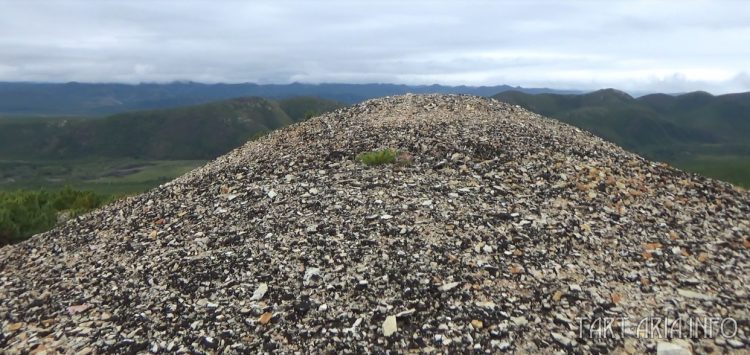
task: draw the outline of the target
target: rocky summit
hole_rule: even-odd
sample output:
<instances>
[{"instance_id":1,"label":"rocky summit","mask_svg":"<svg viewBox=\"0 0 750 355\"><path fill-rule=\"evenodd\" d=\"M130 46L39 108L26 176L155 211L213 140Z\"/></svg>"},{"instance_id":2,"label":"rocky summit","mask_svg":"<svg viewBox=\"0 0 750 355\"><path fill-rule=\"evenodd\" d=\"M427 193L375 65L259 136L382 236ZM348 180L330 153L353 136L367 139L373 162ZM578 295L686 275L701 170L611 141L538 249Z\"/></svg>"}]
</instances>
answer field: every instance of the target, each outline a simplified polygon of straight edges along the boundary
<instances>
[{"instance_id":1,"label":"rocky summit","mask_svg":"<svg viewBox=\"0 0 750 355\"><path fill-rule=\"evenodd\" d=\"M0 249L0 348L7 353L124 353L141 352L250 353L477 352L556 353L712 353L750 351L750 259L750 194L730 185L651 162L575 128L498 101L470 96L408 95L372 100L276 131L148 193L120 200L22 243ZM686 319L712 317L737 321L731 337L701 334L685 339L634 332L622 319L634 321L647 317ZM395 164L364 165L358 155L380 149L397 150ZM599 317L618 318L609 334L591 335L588 323Z\"/></svg>"}]
</instances>

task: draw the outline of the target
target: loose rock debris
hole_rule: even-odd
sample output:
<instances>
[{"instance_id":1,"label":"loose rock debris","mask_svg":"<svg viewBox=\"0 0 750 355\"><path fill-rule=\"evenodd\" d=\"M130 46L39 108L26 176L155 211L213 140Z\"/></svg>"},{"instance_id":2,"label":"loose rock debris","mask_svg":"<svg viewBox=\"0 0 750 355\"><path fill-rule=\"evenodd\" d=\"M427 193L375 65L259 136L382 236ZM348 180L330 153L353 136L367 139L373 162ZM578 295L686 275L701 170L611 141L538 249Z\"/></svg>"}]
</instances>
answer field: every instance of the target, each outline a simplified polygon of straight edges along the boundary
<instances>
[{"instance_id":1,"label":"loose rock debris","mask_svg":"<svg viewBox=\"0 0 750 355\"><path fill-rule=\"evenodd\" d=\"M467 96L407 95L372 100L274 132L152 191L114 203L19 244L0 248L0 347L5 353L45 352L196 352L217 353L298 352L465 351L518 353L688 351L701 352L748 351L750 195L728 184L682 172L663 164L651 162L575 128L493 100ZM605 316L635 319L651 316L731 317L737 320L736 337L692 340L639 339L630 334L601 338L581 336L577 319ZM355 160L358 153L391 148L409 156L398 164L368 167Z\"/></svg>"}]
</instances>

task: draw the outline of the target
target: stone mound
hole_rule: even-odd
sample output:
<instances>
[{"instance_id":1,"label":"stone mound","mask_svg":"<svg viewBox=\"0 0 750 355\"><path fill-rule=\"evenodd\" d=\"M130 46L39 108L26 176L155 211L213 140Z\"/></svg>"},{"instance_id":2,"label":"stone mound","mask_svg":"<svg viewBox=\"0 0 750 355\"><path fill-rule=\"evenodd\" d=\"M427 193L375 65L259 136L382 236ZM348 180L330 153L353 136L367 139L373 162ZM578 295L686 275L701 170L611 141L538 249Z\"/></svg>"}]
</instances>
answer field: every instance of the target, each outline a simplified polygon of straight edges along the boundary
<instances>
[{"instance_id":1,"label":"stone mound","mask_svg":"<svg viewBox=\"0 0 750 355\"><path fill-rule=\"evenodd\" d=\"M446 353L514 351L520 353L643 351L669 350L705 352L747 349L750 332L749 194L730 185L650 162L578 129L498 101L469 96L407 95L372 100L276 131L148 193L121 200L22 243L0 249L0 347L6 352L187 352L208 353L433 351ZM735 336L686 340L642 339L619 321L605 337L590 336L588 322L598 317L638 319L649 317L715 317L736 319ZM358 154L384 148L398 149L397 164L366 166L357 160Z\"/></svg>"}]
</instances>

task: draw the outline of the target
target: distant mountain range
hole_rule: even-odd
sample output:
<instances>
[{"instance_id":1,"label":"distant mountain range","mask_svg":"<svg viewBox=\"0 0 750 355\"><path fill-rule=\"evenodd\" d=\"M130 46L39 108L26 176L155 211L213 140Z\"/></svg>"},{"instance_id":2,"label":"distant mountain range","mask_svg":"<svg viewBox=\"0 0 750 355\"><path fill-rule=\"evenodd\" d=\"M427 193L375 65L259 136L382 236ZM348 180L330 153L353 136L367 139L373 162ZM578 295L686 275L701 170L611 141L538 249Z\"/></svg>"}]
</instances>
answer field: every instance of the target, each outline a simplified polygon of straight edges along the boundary
<instances>
[{"instance_id":1,"label":"distant mountain range","mask_svg":"<svg viewBox=\"0 0 750 355\"><path fill-rule=\"evenodd\" d=\"M333 101L315 98L301 97L276 101L257 97L249 97L178 108L142 111L118 114L103 118L52 118L0 119L0 160L53 160L97 157L151 159L211 159L241 145L254 136L303 120L307 117L335 109L344 105Z\"/></svg>"},{"instance_id":2,"label":"distant mountain range","mask_svg":"<svg viewBox=\"0 0 750 355\"><path fill-rule=\"evenodd\" d=\"M534 95L516 91L501 92L493 97L499 100L519 105L532 111L579 127L651 159L668 162L682 168L745 185L750 187L750 105L750 93L743 93L714 96L705 92L695 92L678 95L652 94L636 98L612 88L579 95L540 94Z\"/></svg>"},{"instance_id":3,"label":"distant mountain range","mask_svg":"<svg viewBox=\"0 0 750 355\"><path fill-rule=\"evenodd\" d=\"M489 96L505 91L512 90L528 93L547 93L572 94L581 92L541 88L523 88L504 85L496 86L444 86L440 85L420 86L389 84L304 84L296 83L283 85L279 84L263 85L250 83L232 84L205 84L189 82L180 82L164 84L146 84L130 85L126 84L56 83L30 83L0 82L0 114L9 115L102 115L139 110L178 107L234 98L253 96L275 99L282 99L299 96L312 96L350 104L377 97L409 93L456 93Z\"/></svg>"}]
</instances>

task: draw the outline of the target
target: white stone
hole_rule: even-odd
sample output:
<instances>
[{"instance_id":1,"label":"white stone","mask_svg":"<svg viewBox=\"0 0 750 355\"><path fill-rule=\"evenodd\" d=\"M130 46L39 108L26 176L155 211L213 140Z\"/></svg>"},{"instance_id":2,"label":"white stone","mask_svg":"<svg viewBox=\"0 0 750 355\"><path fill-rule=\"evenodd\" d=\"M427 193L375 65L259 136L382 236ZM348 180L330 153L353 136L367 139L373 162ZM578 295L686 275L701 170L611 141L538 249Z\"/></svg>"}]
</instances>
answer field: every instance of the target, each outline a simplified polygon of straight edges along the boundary
<instances>
[{"instance_id":1,"label":"white stone","mask_svg":"<svg viewBox=\"0 0 750 355\"><path fill-rule=\"evenodd\" d=\"M693 291L684 289L677 289L677 292L680 296L693 299L704 300L713 300L716 299L712 296Z\"/></svg>"},{"instance_id":2,"label":"white stone","mask_svg":"<svg viewBox=\"0 0 750 355\"><path fill-rule=\"evenodd\" d=\"M252 301L256 301L262 299L265 294L268 290L268 287L266 283L260 283L254 292L251 298L249 299Z\"/></svg>"},{"instance_id":3,"label":"white stone","mask_svg":"<svg viewBox=\"0 0 750 355\"><path fill-rule=\"evenodd\" d=\"M657 343L657 355L692 355L692 348L691 344L685 341L676 339L671 342L661 341Z\"/></svg>"},{"instance_id":4,"label":"white stone","mask_svg":"<svg viewBox=\"0 0 750 355\"><path fill-rule=\"evenodd\" d=\"M475 305L482 308L494 309L496 306L497 305L493 302L489 301L483 302L485 301L477 301L476 300Z\"/></svg>"},{"instance_id":5,"label":"white stone","mask_svg":"<svg viewBox=\"0 0 750 355\"><path fill-rule=\"evenodd\" d=\"M575 341L559 333L553 332L552 331L551 335L554 340L564 347L570 347L574 345Z\"/></svg>"},{"instance_id":6,"label":"white stone","mask_svg":"<svg viewBox=\"0 0 750 355\"><path fill-rule=\"evenodd\" d=\"M452 282L444 284L441 286L439 288L440 291L447 291L452 289L456 287L461 283L457 282Z\"/></svg>"},{"instance_id":7,"label":"white stone","mask_svg":"<svg viewBox=\"0 0 750 355\"><path fill-rule=\"evenodd\" d=\"M307 268L305 271L304 277L304 281L308 281L312 278L316 276L319 276L321 272L319 268Z\"/></svg>"},{"instance_id":8,"label":"white stone","mask_svg":"<svg viewBox=\"0 0 750 355\"><path fill-rule=\"evenodd\" d=\"M387 337L393 334L398 331L396 317L391 315L391 316L386 317L386 318L383 324L383 334Z\"/></svg>"},{"instance_id":9,"label":"white stone","mask_svg":"<svg viewBox=\"0 0 750 355\"><path fill-rule=\"evenodd\" d=\"M735 338L729 338L728 340L727 338L727 343L731 346L735 348L743 348L745 345L742 341Z\"/></svg>"},{"instance_id":10,"label":"white stone","mask_svg":"<svg viewBox=\"0 0 750 355\"><path fill-rule=\"evenodd\" d=\"M404 311L403 311L397 314L396 316L397 318L409 316L415 313L416 310L414 309L409 309Z\"/></svg>"}]
</instances>

